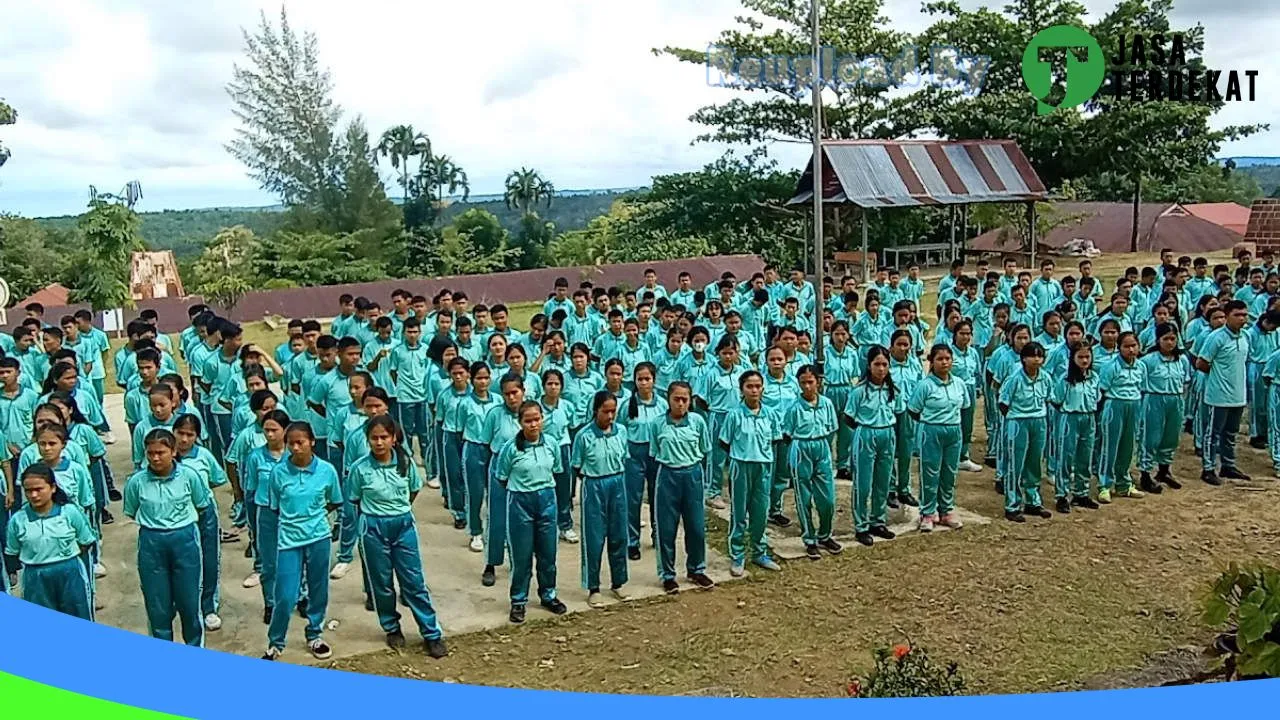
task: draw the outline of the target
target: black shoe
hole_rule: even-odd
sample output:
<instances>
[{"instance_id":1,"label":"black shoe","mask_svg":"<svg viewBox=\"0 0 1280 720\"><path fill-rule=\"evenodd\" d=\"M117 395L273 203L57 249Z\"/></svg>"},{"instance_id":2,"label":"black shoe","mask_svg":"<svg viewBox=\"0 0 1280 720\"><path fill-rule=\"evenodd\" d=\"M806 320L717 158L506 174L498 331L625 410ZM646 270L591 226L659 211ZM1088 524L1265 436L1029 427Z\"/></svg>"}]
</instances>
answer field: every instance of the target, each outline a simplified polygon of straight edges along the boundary
<instances>
[{"instance_id":1,"label":"black shoe","mask_svg":"<svg viewBox=\"0 0 1280 720\"><path fill-rule=\"evenodd\" d=\"M832 555L840 554L843 550L843 546L832 538L829 538L825 540L819 541L818 545Z\"/></svg>"},{"instance_id":2,"label":"black shoe","mask_svg":"<svg viewBox=\"0 0 1280 720\"><path fill-rule=\"evenodd\" d=\"M523 605L513 605L510 610L509 617L509 621L514 624L521 624L525 621L526 613L526 607Z\"/></svg>"},{"instance_id":3,"label":"black shoe","mask_svg":"<svg viewBox=\"0 0 1280 720\"><path fill-rule=\"evenodd\" d=\"M700 589L707 590L715 587L715 584L713 580L703 573L691 573L687 575L687 579L694 584Z\"/></svg>"},{"instance_id":4,"label":"black shoe","mask_svg":"<svg viewBox=\"0 0 1280 720\"><path fill-rule=\"evenodd\" d=\"M1006 520L1018 523L1025 523L1025 518L1022 512L1017 512L1005 511L1004 516Z\"/></svg>"},{"instance_id":5,"label":"black shoe","mask_svg":"<svg viewBox=\"0 0 1280 720\"><path fill-rule=\"evenodd\" d=\"M808 559L813 560L819 560L823 557L817 544L805 545L805 554Z\"/></svg>"},{"instance_id":6,"label":"black shoe","mask_svg":"<svg viewBox=\"0 0 1280 720\"><path fill-rule=\"evenodd\" d=\"M389 648L396 649L401 649L405 647L406 643L405 637L400 629L386 634L385 641Z\"/></svg>"},{"instance_id":7,"label":"black shoe","mask_svg":"<svg viewBox=\"0 0 1280 720\"><path fill-rule=\"evenodd\" d=\"M1174 479L1171 473L1169 466L1165 465L1160 467L1155 478L1156 481L1162 483L1171 489L1178 490L1182 488L1181 483Z\"/></svg>"},{"instance_id":8,"label":"black shoe","mask_svg":"<svg viewBox=\"0 0 1280 720\"><path fill-rule=\"evenodd\" d=\"M341 528L340 524L335 523L331 529L331 542L338 542L340 537Z\"/></svg>"},{"instance_id":9,"label":"black shoe","mask_svg":"<svg viewBox=\"0 0 1280 720\"><path fill-rule=\"evenodd\" d=\"M901 506L898 497L896 493L890 493L887 497L887 506L892 509L899 509Z\"/></svg>"},{"instance_id":10,"label":"black shoe","mask_svg":"<svg viewBox=\"0 0 1280 720\"><path fill-rule=\"evenodd\" d=\"M1203 470L1201 476L1202 482L1214 486L1221 486L1223 481L1211 470Z\"/></svg>"},{"instance_id":11,"label":"black shoe","mask_svg":"<svg viewBox=\"0 0 1280 720\"><path fill-rule=\"evenodd\" d=\"M1084 496L1076 497L1072 499L1073 506L1094 510L1100 509L1100 505L1090 497L1088 495Z\"/></svg>"},{"instance_id":12,"label":"black shoe","mask_svg":"<svg viewBox=\"0 0 1280 720\"><path fill-rule=\"evenodd\" d=\"M780 527L787 527L791 525L792 521L782 513L777 513L769 516L768 523Z\"/></svg>"},{"instance_id":13,"label":"black shoe","mask_svg":"<svg viewBox=\"0 0 1280 720\"><path fill-rule=\"evenodd\" d=\"M1250 447L1255 449L1264 450L1268 449L1266 439L1261 437L1257 437L1255 438L1251 438L1249 442Z\"/></svg>"},{"instance_id":14,"label":"black shoe","mask_svg":"<svg viewBox=\"0 0 1280 720\"><path fill-rule=\"evenodd\" d=\"M1004 495L1004 482L1000 480L996 480L994 483L994 490L996 494L1000 495Z\"/></svg>"},{"instance_id":15,"label":"black shoe","mask_svg":"<svg viewBox=\"0 0 1280 720\"><path fill-rule=\"evenodd\" d=\"M869 532L872 536L887 540L895 539L896 535L893 531L889 530L886 525L874 525L870 527Z\"/></svg>"},{"instance_id":16,"label":"black shoe","mask_svg":"<svg viewBox=\"0 0 1280 720\"><path fill-rule=\"evenodd\" d=\"M296 611L300 618L304 619L308 619L307 609L307 603L305 600L299 602L296 606Z\"/></svg>"},{"instance_id":17,"label":"black shoe","mask_svg":"<svg viewBox=\"0 0 1280 720\"><path fill-rule=\"evenodd\" d=\"M1184 423L1183 430L1185 434L1190 435L1194 435L1193 426L1192 420L1186 420Z\"/></svg>"},{"instance_id":18,"label":"black shoe","mask_svg":"<svg viewBox=\"0 0 1280 720\"><path fill-rule=\"evenodd\" d=\"M556 615L563 615L568 612L568 608L562 601L557 598L553 598L549 600L542 600L540 603L543 608Z\"/></svg>"},{"instance_id":19,"label":"black shoe","mask_svg":"<svg viewBox=\"0 0 1280 720\"><path fill-rule=\"evenodd\" d=\"M221 544L229 544L238 543L241 539L240 533L233 531L220 530L220 535L219 539Z\"/></svg>"},{"instance_id":20,"label":"black shoe","mask_svg":"<svg viewBox=\"0 0 1280 720\"><path fill-rule=\"evenodd\" d=\"M122 493L117 489L113 487L108 490L108 496L111 502L120 502L122 499Z\"/></svg>"},{"instance_id":21,"label":"black shoe","mask_svg":"<svg viewBox=\"0 0 1280 720\"><path fill-rule=\"evenodd\" d=\"M677 581L673 579L663 580L663 592L669 595L674 595L679 593L679 585Z\"/></svg>"},{"instance_id":22,"label":"black shoe","mask_svg":"<svg viewBox=\"0 0 1280 720\"><path fill-rule=\"evenodd\" d=\"M1200 448L1196 448L1194 451L1194 455L1199 458L1203 458L1203 450Z\"/></svg>"},{"instance_id":23,"label":"black shoe","mask_svg":"<svg viewBox=\"0 0 1280 720\"><path fill-rule=\"evenodd\" d=\"M248 559L252 559L254 556L254 550L253 543L248 543L244 551L244 558Z\"/></svg>"},{"instance_id":24,"label":"black shoe","mask_svg":"<svg viewBox=\"0 0 1280 720\"><path fill-rule=\"evenodd\" d=\"M493 565L486 565L483 571L481 581L483 586L488 587L494 586L496 582L495 569Z\"/></svg>"},{"instance_id":25,"label":"black shoe","mask_svg":"<svg viewBox=\"0 0 1280 720\"><path fill-rule=\"evenodd\" d=\"M270 625L271 620L272 616L272 608L266 606L263 613L263 623L266 625Z\"/></svg>"},{"instance_id":26,"label":"black shoe","mask_svg":"<svg viewBox=\"0 0 1280 720\"><path fill-rule=\"evenodd\" d=\"M1138 489L1153 495L1160 495L1165 489L1157 485L1155 481L1151 479L1151 473L1144 471L1138 479Z\"/></svg>"},{"instance_id":27,"label":"black shoe","mask_svg":"<svg viewBox=\"0 0 1280 720\"><path fill-rule=\"evenodd\" d=\"M101 525L109 525L115 522L113 515L111 514L109 510L104 509L101 514Z\"/></svg>"},{"instance_id":28,"label":"black shoe","mask_svg":"<svg viewBox=\"0 0 1280 720\"><path fill-rule=\"evenodd\" d=\"M911 507L919 507L919 501L909 492L898 494L899 501L904 505Z\"/></svg>"},{"instance_id":29,"label":"black shoe","mask_svg":"<svg viewBox=\"0 0 1280 720\"><path fill-rule=\"evenodd\" d=\"M633 547L628 549L628 559L632 561L636 561L640 560L642 556L641 551L639 547Z\"/></svg>"},{"instance_id":30,"label":"black shoe","mask_svg":"<svg viewBox=\"0 0 1280 720\"><path fill-rule=\"evenodd\" d=\"M369 612L375 612L375 605L373 600L371 596L366 596L364 604L365 610Z\"/></svg>"},{"instance_id":31,"label":"black shoe","mask_svg":"<svg viewBox=\"0 0 1280 720\"><path fill-rule=\"evenodd\" d=\"M1251 481L1251 477L1243 473L1237 467L1224 467L1219 474L1221 478L1238 481Z\"/></svg>"},{"instance_id":32,"label":"black shoe","mask_svg":"<svg viewBox=\"0 0 1280 720\"><path fill-rule=\"evenodd\" d=\"M446 657L448 654L447 646L442 638L430 639L425 641L424 646L425 653L432 658L439 659Z\"/></svg>"},{"instance_id":33,"label":"black shoe","mask_svg":"<svg viewBox=\"0 0 1280 720\"><path fill-rule=\"evenodd\" d=\"M466 529L467 525L467 519L455 519L453 523L454 529L461 530Z\"/></svg>"},{"instance_id":34,"label":"black shoe","mask_svg":"<svg viewBox=\"0 0 1280 720\"><path fill-rule=\"evenodd\" d=\"M1061 514L1069 514L1071 511L1071 502L1065 497L1058 497L1055 506L1057 512Z\"/></svg>"},{"instance_id":35,"label":"black shoe","mask_svg":"<svg viewBox=\"0 0 1280 720\"><path fill-rule=\"evenodd\" d=\"M1052 518L1052 513L1043 507L1039 506L1028 505L1024 509L1024 515L1036 516L1045 519Z\"/></svg>"},{"instance_id":36,"label":"black shoe","mask_svg":"<svg viewBox=\"0 0 1280 720\"><path fill-rule=\"evenodd\" d=\"M836 479L845 480L850 480L852 477L850 470L846 468L837 471L835 475Z\"/></svg>"},{"instance_id":37,"label":"black shoe","mask_svg":"<svg viewBox=\"0 0 1280 720\"><path fill-rule=\"evenodd\" d=\"M869 547L874 544L874 538L870 532L857 532L854 539L860 544Z\"/></svg>"},{"instance_id":38,"label":"black shoe","mask_svg":"<svg viewBox=\"0 0 1280 720\"><path fill-rule=\"evenodd\" d=\"M993 457L991 458L984 458L983 464L989 468L996 469L997 465L997 459Z\"/></svg>"}]
</instances>

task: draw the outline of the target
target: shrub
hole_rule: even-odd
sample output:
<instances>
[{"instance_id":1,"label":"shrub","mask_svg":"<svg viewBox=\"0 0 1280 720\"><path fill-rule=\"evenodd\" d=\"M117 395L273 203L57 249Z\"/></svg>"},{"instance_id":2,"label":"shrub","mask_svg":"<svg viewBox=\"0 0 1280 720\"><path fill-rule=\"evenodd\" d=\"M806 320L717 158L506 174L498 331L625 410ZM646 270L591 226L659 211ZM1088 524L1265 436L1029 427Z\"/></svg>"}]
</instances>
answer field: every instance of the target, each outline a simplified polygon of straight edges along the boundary
<instances>
[{"instance_id":1,"label":"shrub","mask_svg":"<svg viewBox=\"0 0 1280 720\"><path fill-rule=\"evenodd\" d=\"M849 683L848 692L851 697L922 697L964 695L965 682L955 662L940 666L931 659L927 649L906 644L899 644L889 648L880 648L874 651L874 669L867 675Z\"/></svg>"},{"instance_id":2,"label":"shrub","mask_svg":"<svg viewBox=\"0 0 1280 720\"><path fill-rule=\"evenodd\" d=\"M1218 579L1210 584L1202 600L1202 619L1209 626L1223 630L1206 651L1214 659L1214 674L1229 679L1248 679L1280 676L1280 568L1259 564L1241 566L1233 563Z\"/></svg>"}]
</instances>

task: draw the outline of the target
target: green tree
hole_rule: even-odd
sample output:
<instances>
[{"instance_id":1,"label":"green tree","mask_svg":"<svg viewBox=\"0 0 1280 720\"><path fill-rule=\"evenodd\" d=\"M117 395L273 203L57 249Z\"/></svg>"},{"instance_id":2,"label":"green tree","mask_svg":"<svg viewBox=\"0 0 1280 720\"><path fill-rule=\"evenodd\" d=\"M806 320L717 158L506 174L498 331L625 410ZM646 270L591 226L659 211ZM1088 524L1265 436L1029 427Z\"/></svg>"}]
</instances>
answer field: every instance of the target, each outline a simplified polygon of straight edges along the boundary
<instances>
[{"instance_id":1,"label":"green tree","mask_svg":"<svg viewBox=\"0 0 1280 720\"><path fill-rule=\"evenodd\" d=\"M508 207L519 210L523 216L533 213L537 205L544 203L550 209L555 192L554 184L545 179L535 170L523 167L510 173L505 181L504 200Z\"/></svg>"},{"instance_id":2,"label":"green tree","mask_svg":"<svg viewBox=\"0 0 1280 720\"><path fill-rule=\"evenodd\" d=\"M540 218L535 214L525 214L522 219L520 229L516 234L513 248L516 252L513 257L512 269L530 269L544 266L547 246L555 236L555 225Z\"/></svg>"},{"instance_id":3,"label":"green tree","mask_svg":"<svg viewBox=\"0 0 1280 720\"><path fill-rule=\"evenodd\" d=\"M439 204L443 204L446 196L451 197L461 190L463 203L469 198L470 187L467 175L461 167L455 164L448 155L425 157L419 168L417 179L421 193L430 196Z\"/></svg>"},{"instance_id":4,"label":"green tree","mask_svg":"<svg viewBox=\"0 0 1280 720\"><path fill-rule=\"evenodd\" d=\"M399 174L399 181L403 190L403 202L407 205L409 201L411 178L409 164L411 158L417 156L428 159L431 155L431 142L426 134L418 131L411 125L397 125L383 132L376 149L378 156L388 158L392 166Z\"/></svg>"},{"instance_id":5,"label":"green tree","mask_svg":"<svg viewBox=\"0 0 1280 720\"><path fill-rule=\"evenodd\" d=\"M282 230L266 241L259 242L253 252L254 273L260 277L289 280L300 286L318 286L378 280L386 277L386 266L376 261L361 256L359 235L350 234L336 235L317 232L303 233Z\"/></svg>"},{"instance_id":6,"label":"green tree","mask_svg":"<svg viewBox=\"0 0 1280 720\"><path fill-rule=\"evenodd\" d=\"M0 214L0 275L9 285L14 299L21 299L59 280L67 268L68 255L66 249L74 245L68 233L50 231L37 221L10 215Z\"/></svg>"},{"instance_id":7,"label":"green tree","mask_svg":"<svg viewBox=\"0 0 1280 720\"><path fill-rule=\"evenodd\" d=\"M71 302L88 302L97 311L133 306L129 283L132 254L146 249L139 235L140 222L137 215L126 204L106 201L94 196L89 205L89 209L80 219L78 226L83 245L73 264Z\"/></svg>"},{"instance_id":8,"label":"green tree","mask_svg":"<svg viewBox=\"0 0 1280 720\"><path fill-rule=\"evenodd\" d=\"M209 301L228 309L234 308L241 298L254 287L256 279L253 272L253 250L260 243L251 230L242 226L224 229L208 242L205 250L192 267L193 277L192 290Z\"/></svg>"},{"instance_id":9,"label":"green tree","mask_svg":"<svg viewBox=\"0 0 1280 720\"><path fill-rule=\"evenodd\" d=\"M4 102L3 98L0 98L0 126L14 124L17 120L17 113L11 106ZM10 151L5 147L3 143L0 143L0 166L4 165L11 155Z\"/></svg>"},{"instance_id":10,"label":"green tree","mask_svg":"<svg viewBox=\"0 0 1280 720\"><path fill-rule=\"evenodd\" d=\"M441 230L441 242L439 248L440 275L484 274L502 270L514 255L514 251L506 247L506 231L501 229L501 240L497 248L492 251L485 250L491 240L489 226L467 223L456 223Z\"/></svg>"},{"instance_id":11,"label":"green tree","mask_svg":"<svg viewBox=\"0 0 1280 720\"><path fill-rule=\"evenodd\" d=\"M911 35L890 29L881 0L827 0L821 3L820 37L822 45L844 55L885 58L864 68L861 82L834 82L823 95L824 136L830 138L899 138L927 126L926 116L916 94L901 95L891 92L926 59L915 56ZM807 66L779 71L756 64L759 74L746 89L749 95L699 109L690 119L709 129L695 141L755 145L773 142L812 142L812 107ZM653 52L700 66L749 68L743 59L810 57L811 51L810 3L791 0L741 0L746 13L736 18L739 27L723 31L710 49L667 47ZM855 67L840 68L850 74Z\"/></svg>"},{"instance_id":12,"label":"green tree","mask_svg":"<svg viewBox=\"0 0 1280 720\"><path fill-rule=\"evenodd\" d=\"M262 12L259 26L253 34L242 29L247 63L234 65L232 81L226 86L240 124L235 139L226 146L228 151L248 168L250 176L259 182L262 188L279 196L284 204L324 207L336 193L339 182L337 128L343 110L332 98L332 82L328 71L320 65L316 37L308 32L299 37L289 23L287 13L282 6L278 28Z\"/></svg>"},{"instance_id":13,"label":"green tree","mask_svg":"<svg viewBox=\"0 0 1280 720\"><path fill-rule=\"evenodd\" d=\"M508 250L509 233L492 213L481 209L471 209L456 217L452 224L459 235L464 238L482 255L497 255Z\"/></svg>"}]
</instances>

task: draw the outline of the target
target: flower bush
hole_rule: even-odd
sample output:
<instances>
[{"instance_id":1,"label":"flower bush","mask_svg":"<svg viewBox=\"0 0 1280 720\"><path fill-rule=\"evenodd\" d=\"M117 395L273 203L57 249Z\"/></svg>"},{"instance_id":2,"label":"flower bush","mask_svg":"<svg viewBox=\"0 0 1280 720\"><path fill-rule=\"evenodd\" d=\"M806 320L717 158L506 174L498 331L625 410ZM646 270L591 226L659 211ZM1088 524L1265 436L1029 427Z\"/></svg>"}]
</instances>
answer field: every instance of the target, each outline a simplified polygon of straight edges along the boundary
<instances>
[{"instance_id":1,"label":"flower bush","mask_svg":"<svg viewBox=\"0 0 1280 720\"><path fill-rule=\"evenodd\" d=\"M1211 627L1222 630L1207 649L1207 654L1215 660L1212 675L1232 680L1271 677L1280 677L1280 568L1258 564L1243 566L1233 563L1218 579L1210 584L1202 600L1202 620Z\"/></svg>"},{"instance_id":2,"label":"flower bush","mask_svg":"<svg viewBox=\"0 0 1280 720\"><path fill-rule=\"evenodd\" d=\"M964 694L965 682L956 663L949 663L944 666L932 661L926 648L913 646L909 644L896 644L890 648L880 648L874 651L874 669L866 676L852 680L846 688L850 697L922 697L960 695Z\"/></svg>"}]
</instances>

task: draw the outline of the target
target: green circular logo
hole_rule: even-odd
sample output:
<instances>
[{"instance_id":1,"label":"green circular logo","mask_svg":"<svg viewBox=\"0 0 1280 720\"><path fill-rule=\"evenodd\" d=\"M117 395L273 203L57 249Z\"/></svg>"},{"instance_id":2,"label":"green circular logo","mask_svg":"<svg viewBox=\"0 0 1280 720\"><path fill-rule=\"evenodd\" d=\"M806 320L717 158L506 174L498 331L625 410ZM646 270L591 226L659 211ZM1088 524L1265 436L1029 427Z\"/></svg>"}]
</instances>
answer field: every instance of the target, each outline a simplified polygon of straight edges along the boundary
<instances>
[{"instance_id":1,"label":"green circular logo","mask_svg":"<svg viewBox=\"0 0 1280 720\"><path fill-rule=\"evenodd\" d=\"M1101 87L1106 70L1102 48L1095 38L1082 28L1068 25L1058 25L1041 30L1031 40L1024 53L1021 65L1022 75L1028 88L1037 99L1037 113L1043 115L1051 113L1055 110L1073 108L1091 99ZM1043 102L1052 92L1054 78L1052 64L1040 59L1041 48L1082 48L1087 50L1087 58L1081 61L1073 52L1067 52L1065 73L1063 77L1064 97L1056 106Z\"/></svg>"}]
</instances>

